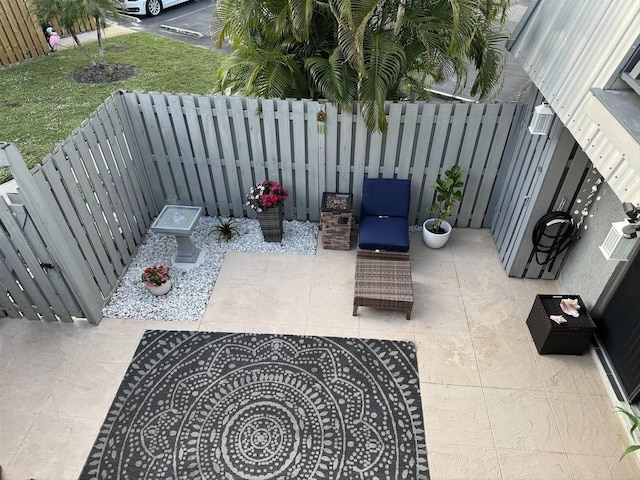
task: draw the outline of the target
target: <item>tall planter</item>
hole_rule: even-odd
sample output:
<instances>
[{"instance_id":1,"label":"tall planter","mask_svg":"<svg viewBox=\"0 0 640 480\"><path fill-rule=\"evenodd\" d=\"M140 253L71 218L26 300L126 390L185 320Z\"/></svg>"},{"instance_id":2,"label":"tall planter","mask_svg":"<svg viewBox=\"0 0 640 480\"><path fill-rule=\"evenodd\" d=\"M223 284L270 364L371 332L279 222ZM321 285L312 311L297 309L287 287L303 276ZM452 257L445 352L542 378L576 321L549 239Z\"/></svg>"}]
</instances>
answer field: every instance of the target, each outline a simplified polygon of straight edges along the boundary
<instances>
[{"instance_id":1,"label":"tall planter","mask_svg":"<svg viewBox=\"0 0 640 480\"><path fill-rule=\"evenodd\" d=\"M283 237L283 213L282 204L280 204L276 207L263 209L262 212L257 212L257 215L263 236L265 242L281 242Z\"/></svg>"}]
</instances>

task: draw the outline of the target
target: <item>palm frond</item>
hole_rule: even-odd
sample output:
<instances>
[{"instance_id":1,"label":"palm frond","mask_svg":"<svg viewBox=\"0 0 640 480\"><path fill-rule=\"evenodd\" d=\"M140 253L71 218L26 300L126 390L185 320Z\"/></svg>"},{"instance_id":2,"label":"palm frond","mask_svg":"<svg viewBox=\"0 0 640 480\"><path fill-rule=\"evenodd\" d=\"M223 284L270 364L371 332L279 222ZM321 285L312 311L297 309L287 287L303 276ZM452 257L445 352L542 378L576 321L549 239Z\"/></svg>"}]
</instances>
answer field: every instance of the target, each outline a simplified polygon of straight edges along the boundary
<instances>
[{"instance_id":1,"label":"palm frond","mask_svg":"<svg viewBox=\"0 0 640 480\"><path fill-rule=\"evenodd\" d=\"M384 109L384 104L389 92L397 88L405 62L404 50L394 42L377 33L367 33L364 40L367 76L361 78L358 97L361 103L363 120L370 129L378 129L382 132L386 131L387 125Z\"/></svg>"},{"instance_id":2,"label":"palm frond","mask_svg":"<svg viewBox=\"0 0 640 480\"><path fill-rule=\"evenodd\" d=\"M310 75L316 90L320 92L324 98L340 105L347 106L351 105L357 98L357 92L358 76L356 71L346 62L343 53L337 46L328 58L315 57L306 59L305 66Z\"/></svg>"}]
</instances>

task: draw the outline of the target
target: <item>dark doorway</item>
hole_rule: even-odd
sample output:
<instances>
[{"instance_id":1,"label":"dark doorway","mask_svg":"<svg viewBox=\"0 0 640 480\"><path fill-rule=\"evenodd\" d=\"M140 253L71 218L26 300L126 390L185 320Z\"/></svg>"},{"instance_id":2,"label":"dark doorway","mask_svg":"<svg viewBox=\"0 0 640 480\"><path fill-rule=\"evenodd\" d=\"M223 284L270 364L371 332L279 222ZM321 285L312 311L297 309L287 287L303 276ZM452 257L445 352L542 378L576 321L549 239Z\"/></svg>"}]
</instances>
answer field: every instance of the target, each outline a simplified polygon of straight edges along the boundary
<instances>
[{"instance_id":1,"label":"dark doorway","mask_svg":"<svg viewBox=\"0 0 640 480\"><path fill-rule=\"evenodd\" d=\"M621 281L605 306L600 317L596 322L598 336L612 363L613 367L630 403L640 401L640 253L635 256L624 273Z\"/></svg>"}]
</instances>

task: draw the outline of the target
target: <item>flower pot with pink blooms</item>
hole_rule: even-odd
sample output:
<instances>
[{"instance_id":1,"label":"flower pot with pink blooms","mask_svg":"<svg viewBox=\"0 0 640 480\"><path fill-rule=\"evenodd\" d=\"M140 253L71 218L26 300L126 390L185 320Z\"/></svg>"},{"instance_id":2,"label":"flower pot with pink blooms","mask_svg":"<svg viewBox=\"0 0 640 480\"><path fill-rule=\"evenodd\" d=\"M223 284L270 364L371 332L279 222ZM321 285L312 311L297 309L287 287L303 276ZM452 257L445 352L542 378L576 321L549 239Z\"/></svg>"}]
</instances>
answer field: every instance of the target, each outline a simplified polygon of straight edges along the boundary
<instances>
[{"instance_id":1,"label":"flower pot with pink blooms","mask_svg":"<svg viewBox=\"0 0 640 480\"><path fill-rule=\"evenodd\" d=\"M246 196L247 200L246 205L256 211L263 237L266 242L281 242L283 237L283 211L282 206L284 201L288 196L288 191L276 182L269 180L264 180L251 188L249 193Z\"/></svg>"},{"instance_id":2,"label":"flower pot with pink blooms","mask_svg":"<svg viewBox=\"0 0 640 480\"><path fill-rule=\"evenodd\" d=\"M142 280L151 294L158 296L164 295L169 292L172 286L170 275L170 268L165 265L159 264L145 268L142 274Z\"/></svg>"}]
</instances>

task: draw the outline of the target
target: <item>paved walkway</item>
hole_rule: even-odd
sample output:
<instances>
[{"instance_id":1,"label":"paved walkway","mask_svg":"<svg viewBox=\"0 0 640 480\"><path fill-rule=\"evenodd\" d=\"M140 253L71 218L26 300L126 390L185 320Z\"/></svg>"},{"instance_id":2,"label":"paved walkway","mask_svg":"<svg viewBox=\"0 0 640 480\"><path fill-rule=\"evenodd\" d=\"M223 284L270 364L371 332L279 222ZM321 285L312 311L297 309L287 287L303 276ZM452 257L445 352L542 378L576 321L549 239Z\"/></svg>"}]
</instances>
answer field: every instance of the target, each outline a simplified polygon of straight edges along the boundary
<instances>
[{"instance_id":1,"label":"paved walkway","mask_svg":"<svg viewBox=\"0 0 640 480\"><path fill-rule=\"evenodd\" d=\"M144 329L166 329L295 334L404 340L416 342L431 480L631 480L640 478L640 469L634 456L618 461L629 440L608 393L610 389L594 356L538 355L525 322L536 293L556 293L555 282L508 278L502 268L489 230L455 229L449 243L441 250L426 249L418 232L410 236L415 302L411 321L405 320L403 313L360 307L358 316L352 316L353 286L356 251L318 250L317 255L288 255L227 252L204 317L190 322L168 322L105 318L97 328L83 322L61 325L6 318L0 320L0 424L0 460L6 480L77 478Z\"/></svg>"}]
</instances>

